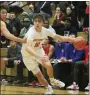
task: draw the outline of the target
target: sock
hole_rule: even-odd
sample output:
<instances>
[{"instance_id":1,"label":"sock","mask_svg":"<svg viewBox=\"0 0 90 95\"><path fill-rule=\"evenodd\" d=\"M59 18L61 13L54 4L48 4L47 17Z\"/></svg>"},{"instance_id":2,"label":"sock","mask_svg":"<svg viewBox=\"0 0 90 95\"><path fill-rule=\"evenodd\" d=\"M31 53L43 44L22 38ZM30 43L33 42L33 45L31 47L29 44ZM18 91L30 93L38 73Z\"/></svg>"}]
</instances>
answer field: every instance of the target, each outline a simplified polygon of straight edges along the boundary
<instances>
[{"instance_id":1,"label":"sock","mask_svg":"<svg viewBox=\"0 0 90 95\"><path fill-rule=\"evenodd\" d=\"M54 82L54 78L50 78L50 81L51 83Z\"/></svg>"}]
</instances>

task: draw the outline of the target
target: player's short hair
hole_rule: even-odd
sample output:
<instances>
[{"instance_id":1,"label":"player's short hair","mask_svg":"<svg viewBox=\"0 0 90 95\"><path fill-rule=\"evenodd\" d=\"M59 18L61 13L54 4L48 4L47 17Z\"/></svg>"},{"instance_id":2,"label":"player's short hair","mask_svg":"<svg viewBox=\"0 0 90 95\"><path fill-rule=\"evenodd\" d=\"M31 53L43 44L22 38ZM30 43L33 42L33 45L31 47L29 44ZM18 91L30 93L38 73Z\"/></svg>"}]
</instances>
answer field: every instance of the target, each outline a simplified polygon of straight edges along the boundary
<instances>
[{"instance_id":1,"label":"player's short hair","mask_svg":"<svg viewBox=\"0 0 90 95\"><path fill-rule=\"evenodd\" d=\"M0 12L3 8L4 9L8 11L9 9L7 5L0 5Z\"/></svg>"},{"instance_id":2,"label":"player's short hair","mask_svg":"<svg viewBox=\"0 0 90 95\"><path fill-rule=\"evenodd\" d=\"M39 19L40 19L44 22L45 21L45 17L40 13L39 13L35 14L35 16L33 17L33 21L38 18Z\"/></svg>"}]
</instances>

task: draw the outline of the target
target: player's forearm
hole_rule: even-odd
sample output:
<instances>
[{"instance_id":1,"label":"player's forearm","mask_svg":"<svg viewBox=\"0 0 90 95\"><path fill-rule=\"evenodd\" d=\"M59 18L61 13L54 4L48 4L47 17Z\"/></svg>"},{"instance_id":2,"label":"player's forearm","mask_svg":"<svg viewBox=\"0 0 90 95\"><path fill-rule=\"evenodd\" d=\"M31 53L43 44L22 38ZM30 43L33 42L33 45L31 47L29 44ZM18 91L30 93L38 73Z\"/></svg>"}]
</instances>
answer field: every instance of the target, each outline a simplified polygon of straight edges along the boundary
<instances>
[{"instance_id":1,"label":"player's forearm","mask_svg":"<svg viewBox=\"0 0 90 95\"><path fill-rule=\"evenodd\" d=\"M55 37L54 38L60 41L65 42L69 42L73 43L75 40L75 38L73 38L65 36L55 35Z\"/></svg>"},{"instance_id":2,"label":"player's forearm","mask_svg":"<svg viewBox=\"0 0 90 95\"><path fill-rule=\"evenodd\" d=\"M37 58L40 58L40 56L30 47L26 45L26 51L33 56Z\"/></svg>"},{"instance_id":3,"label":"player's forearm","mask_svg":"<svg viewBox=\"0 0 90 95\"><path fill-rule=\"evenodd\" d=\"M13 35L7 31L2 33L4 34L3 35L7 38L11 40L19 42L23 42L23 39L17 37Z\"/></svg>"}]
</instances>

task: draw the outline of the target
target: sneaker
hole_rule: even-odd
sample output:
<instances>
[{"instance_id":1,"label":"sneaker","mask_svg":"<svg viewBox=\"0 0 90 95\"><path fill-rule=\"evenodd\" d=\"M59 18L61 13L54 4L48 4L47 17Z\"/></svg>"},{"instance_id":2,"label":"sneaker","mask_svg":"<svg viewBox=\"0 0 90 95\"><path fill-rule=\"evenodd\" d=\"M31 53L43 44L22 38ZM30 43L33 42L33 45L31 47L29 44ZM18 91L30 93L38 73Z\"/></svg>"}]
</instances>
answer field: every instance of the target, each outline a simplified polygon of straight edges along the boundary
<instances>
[{"instance_id":1,"label":"sneaker","mask_svg":"<svg viewBox=\"0 0 90 95\"><path fill-rule=\"evenodd\" d=\"M89 83L87 87L85 87L85 90L89 91Z\"/></svg>"},{"instance_id":2,"label":"sneaker","mask_svg":"<svg viewBox=\"0 0 90 95\"><path fill-rule=\"evenodd\" d=\"M33 81L27 84L30 86L35 86L36 82L37 81Z\"/></svg>"},{"instance_id":3,"label":"sneaker","mask_svg":"<svg viewBox=\"0 0 90 95\"><path fill-rule=\"evenodd\" d=\"M58 80L54 79L53 83L52 81L51 84L52 86L56 86L61 88L65 86L66 85L62 82Z\"/></svg>"},{"instance_id":4,"label":"sneaker","mask_svg":"<svg viewBox=\"0 0 90 95\"><path fill-rule=\"evenodd\" d=\"M53 90L51 86L47 87L45 94L45 95L49 94L53 94Z\"/></svg>"},{"instance_id":5,"label":"sneaker","mask_svg":"<svg viewBox=\"0 0 90 95\"><path fill-rule=\"evenodd\" d=\"M36 81L35 86L39 86L37 87L41 86L41 84L37 82Z\"/></svg>"},{"instance_id":6,"label":"sneaker","mask_svg":"<svg viewBox=\"0 0 90 95\"><path fill-rule=\"evenodd\" d=\"M13 86L15 84L20 84L24 82L21 80L17 80L13 82Z\"/></svg>"},{"instance_id":7,"label":"sneaker","mask_svg":"<svg viewBox=\"0 0 90 95\"><path fill-rule=\"evenodd\" d=\"M22 84L25 86L29 86L27 85L30 83L26 82Z\"/></svg>"},{"instance_id":8,"label":"sneaker","mask_svg":"<svg viewBox=\"0 0 90 95\"><path fill-rule=\"evenodd\" d=\"M2 79L1 84L4 85L8 85L8 81L6 79Z\"/></svg>"},{"instance_id":9,"label":"sneaker","mask_svg":"<svg viewBox=\"0 0 90 95\"><path fill-rule=\"evenodd\" d=\"M66 88L68 89L75 90L79 90L79 86L75 84L77 83L73 82L74 83Z\"/></svg>"}]
</instances>

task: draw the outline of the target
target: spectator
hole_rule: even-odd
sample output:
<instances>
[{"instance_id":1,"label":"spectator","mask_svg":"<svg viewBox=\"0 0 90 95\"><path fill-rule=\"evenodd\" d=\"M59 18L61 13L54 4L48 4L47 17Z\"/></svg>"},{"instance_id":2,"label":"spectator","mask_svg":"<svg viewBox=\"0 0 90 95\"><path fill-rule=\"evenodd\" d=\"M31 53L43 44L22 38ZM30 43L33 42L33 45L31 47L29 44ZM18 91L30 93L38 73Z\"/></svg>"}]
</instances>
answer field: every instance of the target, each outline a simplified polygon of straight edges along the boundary
<instances>
[{"instance_id":1,"label":"spectator","mask_svg":"<svg viewBox=\"0 0 90 95\"><path fill-rule=\"evenodd\" d=\"M44 23L44 27L50 30L55 33L57 32L53 29L55 28L51 28L53 27L51 26L48 19L45 19Z\"/></svg>"},{"instance_id":2,"label":"spectator","mask_svg":"<svg viewBox=\"0 0 90 95\"><path fill-rule=\"evenodd\" d=\"M64 14L58 6L56 9L56 13L55 13L53 25L52 25L55 30L57 34L64 35L64 19L65 15Z\"/></svg>"},{"instance_id":3,"label":"spectator","mask_svg":"<svg viewBox=\"0 0 90 95\"><path fill-rule=\"evenodd\" d=\"M10 20L8 24L9 24L10 28L10 30L9 31L16 36L19 36L21 28L21 25L20 21L16 16L14 12L11 12L10 15Z\"/></svg>"},{"instance_id":4,"label":"spectator","mask_svg":"<svg viewBox=\"0 0 90 95\"><path fill-rule=\"evenodd\" d=\"M67 7L66 10L65 19L64 23L65 27L65 31L70 31L71 25L71 13L72 11L70 7Z\"/></svg>"},{"instance_id":5,"label":"spectator","mask_svg":"<svg viewBox=\"0 0 90 95\"><path fill-rule=\"evenodd\" d=\"M81 61L84 57L83 58L84 50L79 50L75 49L73 45L72 44L71 42L68 47L67 56L68 60L67 58L67 62L72 63L76 63L74 62ZM69 36L75 38L75 35L74 34L70 34Z\"/></svg>"},{"instance_id":6,"label":"spectator","mask_svg":"<svg viewBox=\"0 0 90 95\"><path fill-rule=\"evenodd\" d=\"M21 17L20 20L21 26L21 30L24 26L23 25L23 23L24 18L29 18L29 13L25 12L24 12L19 16Z\"/></svg>"},{"instance_id":7,"label":"spectator","mask_svg":"<svg viewBox=\"0 0 90 95\"><path fill-rule=\"evenodd\" d=\"M32 4L29 5L30 13L33 13L34 11L34 5Z\"/></svg>"},{"instance_id":8,"label":"spectator","mask_svg":"<svg viewBox=\"0 0 90 95\"><path fill-rule=\"evenodd\" d=\"M55 59L51 62L56 64L53 64L53 66L54 70L55 78L60 79L65 82L65 88L67 86L69 82L68 78L71 72L71 64L67 64L67 57L68 59L67 55L68 47L70 43L66 42L56 42L54 48L55 46L54 53L53 59Z\"/></svg>"},{"instance_id":9,"label":"spectator","mask_svg":"<svg viewBox=\"0 0 90 95\"><path fill-rule=\"evenodd\" d=\"M64 58L68 57L66 56L67 46L70 44L66 42L58 42L60 41L56 42L54 48L55 46L54 54L53 58L55 59L59 59L59 60L63 58Z\"/></svg>"},{"instance_id":10,"label":"spectator","mask_svg":"<svg viewBox=\"0 0 90 95\"><path fill-rule=\"evenodd\" d=\"M51 32L56 33L56 32L53 27L49 24L49 20L47 19L45 19L44 22L44 27L51 31ZM49 38L49 44L55 45L53 44L55 43L54 39L51 38L51 37L47 37Z\"/></svg>"},{"instance_id":11,"label":"spectator","mask_svg":"<svg viewBox=\"0 0 90 95\"><path fill-rule=\"evenodd\" d=\"M40 12L43 13L43 14L47 20L49 18L52 16L51 4L50 6L51 2L47 1L49 2L45 1L40 8ZM47 9L48 9L48 10L47 11Z\"/></svg>"},{"instance_id":12,"label":"spectator","mask_svg":"<svg viewBox=\"0 0 90 95\"><path fill-rule=\"evenodd\" d=\"M83 23L83 19L85 14L85 8L86 6L85 1L80 2L82 1L73 1L75 2L71 2L71 5L75 6L77 11L78 20L82 23Z\"/></svg>"},{"instance_id":13,"label":"spectator","mask_svg":"<svg viewBox=\"0 0 90 95\"><path fill-rule=\"evenodd\" d=\"M71 35L71 33L75 34L76 37L77 35L77 31L78 33L79 27L77 17L77 12L76 7L72 5L71 9L70 7L67 7L66 11L66 15L65 19L68 20L69 24L70 24L70 28L69 29Z\"/></svg>"},{"instance_id":14,"label":"spectator","mask_svg":"<svg viewBox=\"0 0 90 95\"><path fill-rule=\"evenodd\" d=\"M86 1L86 5L88 5L86 7L84 19L83 26L83 28L87 28L88 30L89 26L89 3L90 2Z\"/></svg>"},{"instance_id":15,"label":"spectator","mask_svg":"<svg viewBox=\"0 0 90 95\"><path fill-rule=\"evenodd\" d=\"M54 51L54 46L50 44L49 43L49 38L45 39L45 40L42 46L45 52L45 54L47 54L50 60L52 56Z\"/></svg>"},{"instance_id":16,"label":"spectator","mask_svg":"<svg viewBox=\"0 0 90 95\"><path fill-rule=\"evenodd\" d=\"M69 4L67 1L63 1L65 2L61 1L57 2L60 4L58 4L62 11L65 12L66 8Z\"/></svg>"},{"instance_id":17,"label":"spectator","mask_svg":"<svg viewBox=\"0 0 90 95\"><path fill-rule=\"evenodd\" d=\"M30 18L26 17L23 19L23 28L21 29L19 37L21 38L25 38L24 37L28 30L32 25L31 26L31 22ZM21 46L21 43L18 44Z\"/></svg>"},{"instance_id":18,"label":"spectator","mask_svg":"<svg viewBox=\"0 0 90 95\"><path fill-rule=\"evenodd\" d=\"M55 63L65 63L63 64L55 64L53 65L55 73L55 76L65 82L66 86L66 88L69 84L71 80L70 76L72 75L72 71L75 63L78 61L84 60L83 59L84 50L80 50L80 51L75 49L71 43L66 42L62 43L56 43L55 46L55 53L54 58L60 60ZM69 35L72 37L75 37L75 35L73 34Z\"/></svg>"},{"instance_id":19,"label":"spectator","mask_svg":"<svg viewBox=\"0 0 90 95\"><path fill-rule=\"evenodd\" d=\"M23 26L25 27L22 28L19 36L22 38L24 38L24 37L28 30L32 25L31 26L31 22L30 18L26 17L23 19Z\"/></svg>"},{"instance_id":20,"label":"spectator","mask_svg":"<svg viewBox=\"0 0 90 95\"><path fill-rule=\"evenodd\" d=\"M79 88L79 79L81 75L82 77L84 73L87 73L88 78L89 78L89 45L87 44L84 50L85 50L85 59L81 61L77 61L74 67L73 74L73 84L71 86L67 87L67 89L71 89L78 90ZM89 90L89 84L85 89ZM87 79L87 80L88 80L88 79Z\"/></svg>"},{"instance_id":21,"label":"spectator","mask_svg":"<svg viewBox=\"0 0 90 95\"><path fill-rule=\"evenodd\" d=\"M34 11L35 8L33 4L30 4L29 7L29 12L30 10L29 15L30 20L31 18L32 24L33 22L33 18L35 14L35 9Z\"/></svg>"},{"instance_id":22,"label":"spectator","mask_svg":"<svg viewBox=\"0 0 90 95\"><path fill-rule=\"evenodd\" d=\"M10 41L10 47L8 48L7 55L6 57L2 58L3 62L2 65L5 65L3 69L4 69L4 73L7 66L9 68L14 68L14 65L17 65L17 81L21 82L23 78L23 73L21 73L21 68L22 64L20 58L21 60L21 52L20 52L21 50L20 45L19 47L15 41Z\"/></svg>"}]
</instances>

